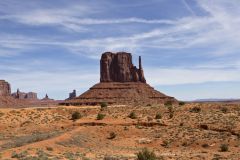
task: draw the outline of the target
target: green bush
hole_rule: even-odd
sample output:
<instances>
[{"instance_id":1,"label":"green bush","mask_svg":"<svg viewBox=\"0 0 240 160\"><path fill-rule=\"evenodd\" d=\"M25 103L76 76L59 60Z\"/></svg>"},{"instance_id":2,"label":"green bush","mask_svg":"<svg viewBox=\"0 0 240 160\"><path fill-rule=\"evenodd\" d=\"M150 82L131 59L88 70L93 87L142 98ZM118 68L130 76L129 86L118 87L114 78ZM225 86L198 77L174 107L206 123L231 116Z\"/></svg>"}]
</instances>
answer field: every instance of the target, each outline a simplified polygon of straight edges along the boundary
<instances>
[{"instance_id":1,"label":"green bush","mask_svg":"<svg viewBox=\"0 0 240 160\"><path fill-rule=\"evenodd\" d=\"M148 149L144 148L143 150L137 153L137 160L157 160L157 158L154 152L149 151Z\"/></svg>"},{"instance_id":2,"label":"green bush","mask_svg":"<svg viewBox=\"0 0 240 160\"><path fill-rule=\"evenodd\" d=\"M171 101L167 101L163 104L166 106L172 106L172 102Z\"/></svg>"},{"instance_id":3,"label":"green bush","mask_svg":"<svg viewBox=\"0 0 240 160\"><path fill-rule=\"evenodd\" d=\"M131 112L128 117L132 119L136 119L137 117L135 113L136 112Z\"/></svg>"},{"instance_id":4,"label":"green bush","mask_svg":"<svg viewBox=\"0 0 240 160\"><path fill-rule=\"evenodd\" d=\"M104 119L105 115L105 114L98 113L97 118L97 120L101 120Z\"/></svg>"},{"instance_id":5,"label":"green bush","mask_svg":"<svg viewBox=\"0 0 240 160\"><path fill-rule=\"evenodd\" d=\"M229 149L227 144L221 144L220 149L221 152L227 152L228 150Z\"/></svg>"},{"instance_id":6,"label":"green bush","mask_svg":"<svg viewBox=\"0 0 240 160\"><path fill-rule=\"evenodd\" d=\"M102 107L100 108L106 108L108 106L106 102L101 102L100 106Z\"/></svg>"},{"instance_id":7,"label":"green bush","mask_svg":"<svg viewBox=\"0 0 240 160\"><path fill-rule=\"evenodd\" d=\"M226 107L222 107L221 110L223 113L227 113L228 112L228 108Z\"/></svg>"},{"instance_id":8,"label":"green bush","mask_svg":"<svg viewBox=\"0 0 240 160\"><path fill-rule=\"evenodd\" d=\"M181 101L182 102L179 102L180 107L181 106L185 105L185 102Z\"/></svg>"},{"instance_id":9,"label":"green bush","mask_svg":"<svg viewBox=\"0 0 240 160\"><path fill-rule=\"evenodd\" d=\"M194 113L198 113L201 112L201 108L199 107L194 107L190 109L190 112Z\"/></svg>"},{"instance_id":10,"label":"green bush","mask_svg":"<svg viewBox=\"0 0 240 160\"><path fill-rule=\"evenodd\" d=\"M70 118L74 121L83 117L82 116L79 112L75 111L77 112L72 113L72 118Z\"/></svg>"},{"instance_id":11,"label":"green bush","mask_svg":"<svg viewBox=\"0 0 240 160\"><path fill-rule=\"evenodd\" d=\"M161 119L162 117L163 116L159 113L157 113L155 117L155 119Z\"/></svg>"}]
</instances>

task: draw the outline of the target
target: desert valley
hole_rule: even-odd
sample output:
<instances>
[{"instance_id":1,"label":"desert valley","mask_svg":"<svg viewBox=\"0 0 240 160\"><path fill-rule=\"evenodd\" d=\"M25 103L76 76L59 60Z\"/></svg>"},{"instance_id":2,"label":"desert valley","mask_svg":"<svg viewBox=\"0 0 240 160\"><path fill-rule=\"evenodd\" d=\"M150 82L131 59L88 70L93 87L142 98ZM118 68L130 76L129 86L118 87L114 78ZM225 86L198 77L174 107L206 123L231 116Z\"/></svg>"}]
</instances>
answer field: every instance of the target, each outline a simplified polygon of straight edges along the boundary
<instances>
[{"instance_id":1,"label":"desert valley","mask_svg":"<svg viewBox=\"0 0 240 160\"><path fill-rule=\"evenodd\" d=\"M240 102L182 102L175 99L155 90L146 83L141 62L141 58L139 58L139 69L132 64L132 58L130 53L121 52L117 53L106 52L102 56L100 63L101 73L100 83L78 97L74 93L76 92L71 93L69 98L64 101L21 99L14 97L10 95L10 85L6 82L2 81L5 87L1 87L0 131L0 155L1 159L40 160L50 159L55 160L61 159L82 160L94 159L113 160L132 160L136 159L140 160L169 159L200 159L198 160L207 159L215 160L226 159L238 160L240 156Z\"/></svg>"},{"instance_id":2,"label":"desert valley","mask_svg":"<svg viewBox=\"0 0 240 160\"><path fill-rule=\"evenodd\" d=\"M0 160L240 160L240 30L240 0L0 0Z\"/></svg>"}]
</instances>

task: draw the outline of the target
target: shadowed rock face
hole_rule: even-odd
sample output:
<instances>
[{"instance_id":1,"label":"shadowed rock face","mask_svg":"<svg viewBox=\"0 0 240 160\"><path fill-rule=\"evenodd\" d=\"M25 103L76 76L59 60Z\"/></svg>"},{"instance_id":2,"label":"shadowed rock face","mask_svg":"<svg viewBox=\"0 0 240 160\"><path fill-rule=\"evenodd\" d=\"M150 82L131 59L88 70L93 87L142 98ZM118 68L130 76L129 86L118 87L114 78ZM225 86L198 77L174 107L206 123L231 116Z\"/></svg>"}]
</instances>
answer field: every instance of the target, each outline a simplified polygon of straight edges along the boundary
<instances>
[{"instance_id":1,"label":"shadowed rock face","mask_svg":"<svg viewBox=\"0 0 240 160\"><path fill-rule=\"evenodd\" d=\"M113 53L109 52L105 52L104 54L103 52L100 62L100 73L101 77L100 78L100 82L141 82L146 83L146 80L145 80L141 62L141 57L139 57L139 69L135 66L133 65L132 61L132 57L130 53L123 52Z\"/></svg>"},{"instance_id":2,"label":"shadowed rock face","mask_svg":"<svg viewBox=\"0 0 240 160\"><path fill-rule=\"evenodd\" d=\"M9 83L3 80L0 80L0 96L10 96L11 94L11 88Z\"/></svg>"}]
</instances>

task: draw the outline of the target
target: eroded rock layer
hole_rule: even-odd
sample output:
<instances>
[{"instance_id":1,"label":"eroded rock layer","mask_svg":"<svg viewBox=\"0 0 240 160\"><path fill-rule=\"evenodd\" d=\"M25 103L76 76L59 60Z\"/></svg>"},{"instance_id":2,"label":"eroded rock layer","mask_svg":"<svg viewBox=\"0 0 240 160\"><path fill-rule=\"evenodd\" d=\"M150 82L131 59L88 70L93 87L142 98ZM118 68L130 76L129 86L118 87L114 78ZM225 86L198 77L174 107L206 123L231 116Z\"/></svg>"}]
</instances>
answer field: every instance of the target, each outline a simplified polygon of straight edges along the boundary
<instances>
[{"instance_id":1,"label":"eroded rock layer","mask_svg":"<svg viewBox=\"0 0 240 160\"><path fill-rule=\"evenodd\" d=\"M96 105L101 103L102 102L106 102L109 104L163 104L166 102L170 102L175 103L178 101L172 97L167 96L164 94L155 90L149 85L145 83L137 82L127 82L123 83L119 82L102 82L97 84L92 87L87 91L80 96L76 98L69 101L65 101L64 103L66 104L75 105Z\"/></svg>"}]
</instances>

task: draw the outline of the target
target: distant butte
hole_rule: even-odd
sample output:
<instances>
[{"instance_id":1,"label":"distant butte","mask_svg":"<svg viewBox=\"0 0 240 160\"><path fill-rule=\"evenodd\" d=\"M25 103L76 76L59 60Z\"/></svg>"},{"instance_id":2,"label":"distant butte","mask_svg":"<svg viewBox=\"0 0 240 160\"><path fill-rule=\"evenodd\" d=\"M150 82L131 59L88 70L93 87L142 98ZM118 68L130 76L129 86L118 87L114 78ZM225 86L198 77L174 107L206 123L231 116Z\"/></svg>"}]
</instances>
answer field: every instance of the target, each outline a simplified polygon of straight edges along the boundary
<instances>
[{"instance_id":1,"label":"distant butte","mask_svg":"<svg viewBox=\"0 0 240 160\"><path fill-rule=\"evenodd\" d=\"M131 53L122 52L114 53L110 52L106 52L102 54L100 62L100 83L96 84L87 91L78 97L71 99L69 99L61 103L63 105L96 105L102 103L100 102L105 102L109 104L163 104L167 102L174 103L179 103L174 97L170 97L156 90L146 83L142 66L141 57L139 57L139 67L134 66L132 62L132 57Z\"/></svg>"},{"instance_id":2,"label":"distant butte","mask_svg":"<svg viewBox=\"0 0 240 160\"><path fill-rule=\"evenodd\" d=\"M11 87L9 83L4 80L0 80L0 96L10 96L11 92Z\"/></svg>"}]
</instances>

